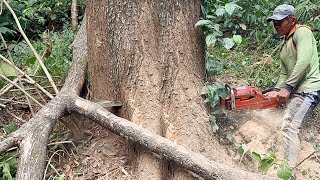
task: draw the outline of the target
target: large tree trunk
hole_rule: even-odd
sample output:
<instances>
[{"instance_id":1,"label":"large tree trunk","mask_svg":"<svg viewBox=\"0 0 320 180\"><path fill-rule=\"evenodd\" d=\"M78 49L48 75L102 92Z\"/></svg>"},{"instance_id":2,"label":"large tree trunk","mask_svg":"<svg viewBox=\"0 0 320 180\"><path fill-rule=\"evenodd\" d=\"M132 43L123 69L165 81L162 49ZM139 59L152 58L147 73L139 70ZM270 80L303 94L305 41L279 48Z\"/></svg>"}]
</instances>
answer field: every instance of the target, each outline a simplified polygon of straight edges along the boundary
<instances>
[{"instance_id":1,"label":"large tree trunk","mask_svg":"<svg viewBox=\"0 0 320 180\"><path fill-rule=\"evenodd\" d=\"M196 173L206 179L228 179L232 180L261 179L276 179L236 169L214 161L211 161L202 155L191 151L190 150L152 132L131 121L118 117L107 111L100 105L78 97L81 88L83 84L85 73L87 55L86 36L85 26L82 26L73 45L73 53L74 59L65 84L58 95L53 99L31 119L16 131L0 142L0 153L3 153L16 144L19 145L20 158L18 168L17 179L28 180L38 180L43 179L43 175L45 163L45 154L48 137L57 121L67 113L74 112L82 114L120 136L135 142L140 146L144 147L148 150L157 153L166 159L173 161L183 167Z\"/></svg>"},{"instance_id":2,"label":"large tree trunk","mask_svg":"<svg viewBox=\"0 0 320 180\"><path fill-rule=\"evenodd\" d=\"M204 82L204 46L202 33L199 29L195 29L194 25L200 17L201 0L188 0L184 1L174 0L126 0L122 1L112 0L95 1L91 0L87 2L88 18L88 44L90 88L93 100L105 99L117 101L121 101L123 105L122 109L118 115L127 118L157 134L172 140L192 150L203 154L211 159L228 164L232 164L217 141L213 137L208 120L208 116L199 92ZM136 167L136 174L139 178L164 179L170 179L169 174L174 175L174 179L185 179L191 177L180 171L169 162L161 161L148 151L139 148L131 156L135 157Z\"/></svg>"}]
</instances>

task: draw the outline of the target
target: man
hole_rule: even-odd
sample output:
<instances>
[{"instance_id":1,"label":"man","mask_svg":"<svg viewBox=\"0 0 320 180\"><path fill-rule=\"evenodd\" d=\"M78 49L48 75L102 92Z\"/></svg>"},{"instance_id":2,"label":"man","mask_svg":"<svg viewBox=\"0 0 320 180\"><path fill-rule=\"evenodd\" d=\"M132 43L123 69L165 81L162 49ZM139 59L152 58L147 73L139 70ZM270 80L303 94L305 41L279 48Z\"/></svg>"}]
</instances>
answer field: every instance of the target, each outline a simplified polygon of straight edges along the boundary
<instances>
[{"instance_id":1,"label":"man","mask_svg":"<svg viewBox=\"0 0 320 180\"><path fill-rule=\"evenodd\" d=\"M285 39L280 52L280 57L281 73L278 81L273 91L265 93L265 96L270 97L275 97L282 103L288 102L284 118L282 129L284 140L285 158L293 169L297 164L298 157L300 149L299 131L303 122L310 111L319 104L320 98L320 79L319 62L316 41L310 29L305 26L298 25L295 15L295 10L293 6L284 4L275 8L272 16L267 19L267 21L273 21L274 26L279 36L284 36ZM294 177L289 178L294 180Z\"/></svg>"}]
</instances>

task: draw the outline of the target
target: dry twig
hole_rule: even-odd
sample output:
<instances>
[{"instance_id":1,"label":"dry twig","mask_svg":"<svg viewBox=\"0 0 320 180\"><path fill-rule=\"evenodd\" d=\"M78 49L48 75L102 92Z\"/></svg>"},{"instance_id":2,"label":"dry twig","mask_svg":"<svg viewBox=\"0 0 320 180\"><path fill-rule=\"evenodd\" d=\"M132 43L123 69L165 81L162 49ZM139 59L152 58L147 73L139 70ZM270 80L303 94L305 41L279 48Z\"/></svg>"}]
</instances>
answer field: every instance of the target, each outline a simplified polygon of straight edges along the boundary
<instances>
[{"instance_id":1,"label":"dry twig","mask_svg":"<svg viewBox=\"0 0 320 180\"><path fill-rule=\"evenodd\" d=\"M23 71L13 64L6 58L0 54L0 58L4 61L10 65L16 70L23 76L27 78L30 82L30 84L34 84L37 87L50 98L52 99L53 97L54 96L50 94L50 93L37 83L27 74Z\"/></svg>"},{"instance_id":2,"label":"dry twig","mask_svg":"<svg viewBox=\"0 0 320 180\"><path fill-rule=\"evenodd\" d=\"M10 6L6 0L3 0L3 2L9 10L13 16L15 20L19 30L27 43L33 52L36 58L38 63L39 63L47 77L55 92L57 95L59 92L59 91L56 86L51 76L41 59L39 55L34 48L25 34L15 13Z\"/></svg>"},{"instance_id":3,"label":"dry twig","mask_svg":"<svg viewBox=\"0 0 320 180\"><path fill-rule=\"evenodd\" d=\"M27 92L21 87L6 77L4 75L0 74L0 77L11 83L13 85L19 89L27 96L36 103L42 107L43 107L43 105L35 99Z\"/></svg>"}]
</instances>

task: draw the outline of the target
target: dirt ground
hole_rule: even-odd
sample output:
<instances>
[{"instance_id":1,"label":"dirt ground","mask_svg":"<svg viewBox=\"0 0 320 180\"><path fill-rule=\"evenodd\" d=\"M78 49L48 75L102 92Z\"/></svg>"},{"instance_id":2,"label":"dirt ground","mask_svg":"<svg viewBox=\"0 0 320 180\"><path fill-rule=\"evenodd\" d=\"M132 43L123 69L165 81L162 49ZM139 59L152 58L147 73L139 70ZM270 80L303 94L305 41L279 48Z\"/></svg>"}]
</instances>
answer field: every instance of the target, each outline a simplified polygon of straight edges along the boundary
<instances>
[{"instance_id":1,"label":"dirt ground","mask_svg":"<svg viewBox=\"0 0 320 180\"><path fill-rule=\"evenodd\" d=\"M69 154L62 157L66 158L60 161L55 157L53 161L57 169L66 179L74 180L91 179L138 179L135 174L135 167L134 157L129 156L129 154L134 154L135 149L135 145L120 137L89 121L83 121L86 130L86 136L84 140L76 144L76 148L73 146L65 146ZM283 160L282 137L280 129L282 123L283 109L272 109L270 110L256 111L252 110L237 112L223 111L219 110L218 123L220 129L218 133L213 135L219 141L221 146L224 147L232 162L240 168L250 171L258 172L258 163L247 153L239 165L240 157L236 152L237 148L242 144L246 144L250 148L249 152L255 151L263 154L274 153L279 160L278 164ZM301 150L299 160L301 163L296 169L296 174L299 180L313 180L320 179L320 164L319 153L314 153L317 147L319 150L320 138L320 128L319 124L320 120L314 117L307 120L301 132ZM8 120L13 118L3 111L1 112L1 124L10 122ZM276 176L277 166L270 168L267 174L272 176ZM25 119L29 118L27 111L19 110L20 116ZM54 172L48 169L48 177L53 177ZM202 179L191 172L188 173L193 175L193 179ZM16 125L23 124L15 120ZM156 154L152 154L156 157L162 159ZM67 133L70 139L70 132ZM47 154L52 155L52 153Z\"/></svg>"},{"instance_id":2,"label":"dirt ground","mask_svg":"<svg viewBox=\"0 0 320 180\"><path fill-rule=\"evenodd\" d=\"M242 145L240 144L245 144L249 147L249 151L241 161L240 167L249 171L258 172L258 162L252 158L251 153L253 151L263 154L275 154L278 160L278 165L282 162L284 154L281 130L283 111L283 109L273 109L269 110L264 110L258 111L252 110L237 112L224 112L226 117L220 119L219 123L221 124L222 128L219 132L224 131L224 133L220 133L219 137L228 137L223 140L233 160L239 163L240 161L240 156L236 154L236 149ZM320 179L320 164L319 153L314 153L319 146L320 140L320 130L319 125L320 119L314 117L304 121L306 122L301 132L301 151L298 163L301 163L296 169L295 173L298 180L313 180ZM277 169L277 164L269 169L267 174L276 177ZM313 155L309 157L312 153Z\"/></svg>"}]
</instances>

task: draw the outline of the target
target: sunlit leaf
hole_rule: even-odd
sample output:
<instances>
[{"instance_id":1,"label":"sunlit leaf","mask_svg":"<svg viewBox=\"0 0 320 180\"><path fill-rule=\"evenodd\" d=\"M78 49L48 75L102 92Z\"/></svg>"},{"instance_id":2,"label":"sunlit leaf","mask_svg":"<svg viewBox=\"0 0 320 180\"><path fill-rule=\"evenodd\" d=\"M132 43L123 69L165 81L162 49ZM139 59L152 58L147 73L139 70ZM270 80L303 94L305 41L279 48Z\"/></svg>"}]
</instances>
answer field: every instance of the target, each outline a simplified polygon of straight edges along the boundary
<instances>
[{"instance_id":1,"label":"sunlit leaf","mask_svg":"<svg viewBox=\"0 0 320 180\"><path fill-rule=\"evenodd\" d=\"M207 34L205 41L206 41L206 45L209 46L213 46L217 40L216 36L214 35L216 34L209 34L208 36Z\"/></svg>"},{"instance_id":2,"label":"sunlit leaf","mask_svg":"<svg viewBox=\"0 0 320 180\"><path fill-rule=\"evenodd\" d=\"M195 25L195 27L204 26L208 26L209 25L213 26L214 25L212 21L208 20L199 20Z\"/></svg>"},{"instance_id":3,"label":"sunlit leaf","mask_svg":"<svg viewBox=\"0 0 320 180\"><path fill-rule=\"evenodd\" d=\"M291 167L289 166L288 162L284 161L280 166L278 170L277 171L277 176L282 179L284 180L288 180L292 175L293 172Z\"/></svg>"},{"instance_id":4,"label":"sunlit leaf","mask_svg":"<svg viewBox=\"0 0 320 180\"><path fill-rule=\"evenodd\" d=\"M202 102L207 103L209 103L210 102L209 98L207 98Z\"/></svg>"},{"instance_id":5,"label":"sunlit leaf","mask_svg":"<svg viewBox=\"0 0 320 180\"><path fill-rule=\"evenodd\" d=\"M270 154L272 155L269 155L265 157L260 161L260 165L258 169L264 174L266 174L269 169L276 161L276 156L274 154Z\"/></svg>"},{"instance_id":6,"label":"sunlit leaf","mask_svg":"<svg viewBox=\"0 0 320 180\"><path fill-rule=\"evenodd\" d=\"M260 162L261 162L262 158L261 160L261 155L258 153L253 151L252 154L251 154L253 158Z\"/></svg>"},{"instance_id":7,"label":"sunlit leaf","mask_svg":"<svg viewBox=\"0 0 320 180\"><path fill-rule=\"evenodd\" d=\"M217 16L221 16L226 12L224 8L222 7L218 7L220 8L217 8L215 13Z\"/></svg>"},{"instance_id":8,"label":"sunlit leaf","mask_svg":"<svg viewBox=\"0 0 320 180\"><path fill-rule=\"evenodd\" d=\"M237 153L237 154L242 155L243 155L249 151L249 147L245 144L243 144L238 148Z\"/></svg>"},{"instance_id":9,"label":"sunlit leaf","mask_svg":"<svg viewBox=\"0 0 320 180\"><path fill-rule=\"evenodd\" d=\"M223 46L227 49L231 49L235 44L233 40L229 38L223 38Z\"/></svg>"},{"instance_id":10,"label":"sunlit leaf","mask_svg":"<svg viewBox=\"0 0 320 180\"><path fill-rule=\"evenodd\" d=\"M242 42L242 37L239 35L233 35L233 38L232 38L235 43L235 44L240 45Z\"/></svg>"},{"instance_id":11,"label":"sunlit leaf","mask_svg":"<svg viewBox=\"0 0 320 180\"><path fill-rule=\"evenodd\" d=\"M206 85L202 87L201 91L201 95L209 94L208 93L208 87Z\"/></svg>"},{"instance_id":12,"label":"sunlit leaf","mask_svg":"<svg viewBox=\"0 0 320 180\"><path fill-rule=\"evenodd\" d=\"M235 10L238 6L236 4L232 3L229 3L225 4L225 10L229 13L227 14L232 15Z\"/></svg>"},{"instance_id":13,"label":"sunlit leaf","mask_svg":"<svg viewBox=\"0 0 320 180\"><path fill-rule=\"evenodd\" d=\"M13 34L16 32L14 31L13 31L6 27L0 27L0 31L2 34L11 33L9 34Z\"/></svg>"},{"instance_id":14,"label":"sunlit leaf","mask_svg":"<svg viewBox=\"0 0 320 180\"><path fill-rule=\"evenodd\" d=\"M4 164L3 162L3 170L2 168L3 177L4 177L8 180L12 180L13 179L11 174L10 171L10 167L9 163L5 162Z\"/></svg>"},{"instance_id":15,"label":"sunlit leaf","mask_svg":"<svg viewBox=\"0 0 320 180\"><path fill-rule=\"evenodd\" d=\"M245 24L241 23L238 25L240 26L242 30L247 30L247 26Z\"/></svg>"},{"instance_id":16,"label":"sunlit leaf","mask_svg":"<svg viewBox=\"0 0 320 180\"><path fill-rule=\"evenodd\" d=\"M7 77L14 76L16 76L16 73L14 68L5 62L4 61L0 61L0 74L1 74Z\"/></svg>"}]
</instances>

